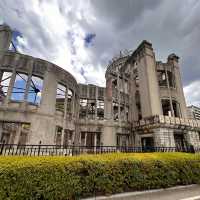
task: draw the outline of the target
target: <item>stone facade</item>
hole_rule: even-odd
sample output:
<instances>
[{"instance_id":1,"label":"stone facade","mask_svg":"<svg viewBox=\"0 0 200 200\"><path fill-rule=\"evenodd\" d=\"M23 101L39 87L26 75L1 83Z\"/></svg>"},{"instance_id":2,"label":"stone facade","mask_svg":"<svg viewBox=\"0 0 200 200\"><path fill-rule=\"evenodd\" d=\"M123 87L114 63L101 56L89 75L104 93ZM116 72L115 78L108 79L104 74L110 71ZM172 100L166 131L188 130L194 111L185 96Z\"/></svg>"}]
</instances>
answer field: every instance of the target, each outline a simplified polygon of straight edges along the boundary
<instances>
[{"instance_id":1,"label":"stone facade","mask_svg":"<svg viewBox=\"0 0 200 200\"><path fill-rule=\"evenodd\" d=\"M136 50L122 55L112 60L107 68L105 76L106 80L106 88L93 85L78 84L75 79L70 73L51 63L40 59L9 50L12 32L8 26L0 26L0 78L1 82L0 93L0 142L23 144L36 144L40 143L45 144L67 145L98 146L145 146L182 147L186 145L200 146L199 136L200 126L200 121L187 118L187 111L180 74L179 59L175 54L169 55L166 63L156 61L151 42L143 41Z\"/></svg>"},{"instance_id":2,"label":"stone facade","mask_svg":"<svg viewBox=\"0 0 200 200\"><path fill-rule=\"evenodd\" d=\"M190 106L188 106L187 109L188 114L188 118L193 119L200 120L200 108L196 106L192 105Z\"/></svg>"}]
</instances>

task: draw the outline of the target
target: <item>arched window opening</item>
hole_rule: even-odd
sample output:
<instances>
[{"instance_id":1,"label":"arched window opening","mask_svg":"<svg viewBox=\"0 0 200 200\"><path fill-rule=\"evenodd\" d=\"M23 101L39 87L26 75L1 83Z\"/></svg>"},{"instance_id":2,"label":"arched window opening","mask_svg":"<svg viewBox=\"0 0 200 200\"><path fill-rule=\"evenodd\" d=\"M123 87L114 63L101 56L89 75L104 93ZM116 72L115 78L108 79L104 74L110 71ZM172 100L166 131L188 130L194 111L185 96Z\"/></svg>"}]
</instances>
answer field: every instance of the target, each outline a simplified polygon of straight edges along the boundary
<instances>
[{"instance_id":1,"label":"arched window opening","mask_svg":"<svg viewBox=\"0 0 200 200\"><path fill-rule=\"evenodd\" d=\"M66 87L64 85L58 84L57 87L56 102L56 110L64 112L65 97L66 95Z\"/></svg>"},{"instance_id":2,"label":"arched window opening","mask_svg":"<svg viewBox=\"0 0 200 200\"><path fill-rule=\"evenodd\" d=\"M28 97L27 101L31 103L38 104L40 104L41 100L41 96L43 85L43 79L40 78L36 76L32 76L31 78L31 82L28 93Z\"/></svg>"},{"instance_id":3,"label":"arched window opening","mask_svg":"<svg viewBox=\"0 0 200 200\"><path fill-rule=\"evenodd\" d=\"M136 106L138 113L138 120L141 120L142 118L141 104L140 95L139 91L137 90L135 94Z\"/></svg>"},{"instance_id":4,"label":"arched window opening","mask_svg":"<svg viewBox=\"0 0 200 200\"><path fill-rule=\"evenodd\" d=\"M3 102L7 95L8 89L10 82L12 74L12 72L3 72L3 73L0 84L0 102Z\"/></svg>"},{"instance_id":5,"label":"arched window opening","mask_svg":"<svg viewBox=\"0 0 200 200\"><path fill-rule=\"evenodd\" d=\"M175 78L174 74L170 71L166 71L168 72L166 74L165 70L158 70L157 73L158 78L159 86L167 87L168 86L167 83L167 79L168 77L169 87L171 87L175 88Z\"/></svg>"},{"instance_id":6,"label":"arched window opening","mask_svg":"<svg viewBox=\"0 0 200 200\"><path fill-rule=\"evenodd\" d=\"M26 74L16 72L16 76L14 85L12 90L11 99L11 100L18 101L22 101L24 100L24 96L26 88L27 81L28 77Z\"/></svg>"},{"instance_id":7,"label":"arched window opening","mask_svg":"<svg viewBox=\"0 0 200 200\"><path fill-rule=\"evenodd\" d=\"M83 119L86 118L87 114L87 99L80 99L80 108L79 117Z\"/></svg>"},{"instance_id":8,"label":"arched window opening","mask_svg":"<svg viewBox=\"0 0 200 200\"><path fill-rule=\"evenodd\" d=\"M174 117L181 117L180 106L178 102L174 100L172 100L172 108L171 110L170 100L168 99L162 99L161 101L162 105L163 115L167 116L171 116L169 117L173 116L173 112L174 112ZM173 108L173 111L172 110Z\"/></svg>"},{"instance_id":9,"label":"arched window opening","mask_svg":"<svg viewBox=\"0 0 200 200\"><path fill-rule=\"evenodd\" d=\"M162 99L161 104L162 102L162 105L163 115L168 116L172 116L172 114L170 104L170 100L168 99Z\"/></svg>"},{"instance_id":10,"label":"arched window opening","mask_svg":"<svg viewBox=\"0 0 200 200\"><path fill-rule=\"evenodd\" d=\"M73 93L74 92L70 89L68 89L68 101L67 105L68 103L67 109L68 113L72 113L72 103L73 99L72 101Z\"/></svg>"},{"instance_id":11,"label":"arched window opening","mask_svg":"<svg viewBox=\"0 0 200 200\"><path fill-rule=\"evenodd\" d=\"M135 77L135 83L136 87L139 87L139 78L137 74Z\"/></svg>"},{"instance_id":12,"label":"arched window opening","mask_svg":"<svg viewBox=\"0 0 200 200\"><path fill-rule=\"evenodd\" d=\"M113 114L114 120L118 121L119 119L119 115L118 110L119 104L117 102L113 102Z\"/></svg>"},{"instance_id":13,"label":"arched window opening","mask_svg":"<svg viewBox=\"0 0 200 200\"><path fill-rule=\"evenodd\" d=\"M88 99L87 102L88 116L89 119L94 119L95 118L95 114L96 100L90 99Z\"/></svg>"},{"instance_id":14,"label":"arched window opening","mask_svg":"<svg viewBox=\"0 0 200 200\"><path fill-rule=\"evenodd\" d=\"M104 101L102 100L97 100L97 118L101 120L102 119L104 119Z\"/></svg>"},{"instance_id":15,"label":"arched window opening","mask_svg":"<svg viewBox=\"0 0 200 200\"><path fill-rule=\"evenodd\" d=\"M63 128L59 126L56 126L55 139L55 144L57 145L61 145L62 135L62 130Z\"/></svg>"}]
</instances>

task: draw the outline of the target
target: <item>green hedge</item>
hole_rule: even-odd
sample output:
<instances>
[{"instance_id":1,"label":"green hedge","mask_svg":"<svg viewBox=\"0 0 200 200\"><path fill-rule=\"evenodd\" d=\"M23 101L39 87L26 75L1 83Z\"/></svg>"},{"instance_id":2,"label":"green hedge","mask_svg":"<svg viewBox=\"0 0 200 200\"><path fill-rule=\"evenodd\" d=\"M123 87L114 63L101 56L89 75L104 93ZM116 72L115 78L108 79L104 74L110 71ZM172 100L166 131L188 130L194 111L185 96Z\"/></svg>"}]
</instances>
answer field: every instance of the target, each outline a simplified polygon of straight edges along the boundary
<instances>
[{"instance_id":1,"label":"green hedge","mask_svg":"<svg viewBox=\"0 0 200 200\"><path fill-rule=\"evenodd\" d=\"M114 193L118 193L126 191L131 191L151 189L171 187L172 186L199 183L200 179L200 155L177 153L151 153L127 154L115 153L117 154L112 154L93 156L88 155L76 157L0 157L0 199L8 199L12 200L17 199L21 200L26 199L57 199L61 200L72 199L77 199L90 196L99 195L108 195Z\"/></svg>"}]
</instances>

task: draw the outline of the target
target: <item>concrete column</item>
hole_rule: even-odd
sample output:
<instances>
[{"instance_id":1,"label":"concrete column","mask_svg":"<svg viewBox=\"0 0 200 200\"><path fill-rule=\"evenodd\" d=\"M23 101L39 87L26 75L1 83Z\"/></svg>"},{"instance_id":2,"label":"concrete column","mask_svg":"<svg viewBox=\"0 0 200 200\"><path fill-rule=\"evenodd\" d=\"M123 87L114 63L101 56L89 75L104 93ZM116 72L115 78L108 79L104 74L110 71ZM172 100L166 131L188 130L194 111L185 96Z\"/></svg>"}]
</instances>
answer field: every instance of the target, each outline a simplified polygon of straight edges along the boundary
<instances>
[{"instance_id":1,"label":"concrete column","mask_svg":"<svg viewBox=\"0 0 200 200\"><path fill-rule=\"evenodd\" d=\"M72 105L72 120L74 118L75 114L75 105L76 101L75 96L75 90L73 88L73 90L72 103L71 101Z\"/></svg>"},{"instance_id":2,"label":"concrete column","mask_svg":"<svg viewBox=\"0 0 200 200\"><path fill-rule=\"evenodd\" d=\"M179 57L174 54L172 54L168 56L168 63L173 66L174 71L175 79L175 85L178 98L179 96L179 101L181 109L181 114L182 116L180 117L185 118L187 118L187 110L186 103L184 95L182 82L181 77L179 63Z\"/></svg>"},{"instance_id":3,"label":"concrete column","mask_svg":"<svg viewBox=\"0 0 200 200\"><path fill-rule=\"evenodd\" d=\"M134 121L138 121L138 110L136 106L136 101L135 94L137 89L136 84L135 78L136 76L133 70L134 69L134 65L137 65L134 63L130 63L132 64L128 64L129 68L131 68L132 69L130 73L130 77L128 81L128 86L129 102L129 121L134 122Z\"/></svg>"},{"instance_id":4,"label":"concrete column","mask_svg":"<svg viewBox=\"0 0 200 200\"><path fill-rule=\"evenodd\" d=\"M42 95L40 107L41 112L42 112L46 114L53 115L55 114L56 107L55 109L56 103L56 97L57 83L57 79L55 73L52 71L46 71L44 76L43 85Z\"/></svg>"},{"instance_id":5,"label":"concrete column","mask_svg":"<svg viewBox=\"0 0 200 200\"><path fill-rule=\"evenodd\" d=\"M4 71L0 70L0 85L2 85L2 82L3 72ZM0 98L0 104L2 104L3 98L4 97ZM3 88L3 86L0 86L1 91ZM0 60L0 62L1 62L1 61ZM0 137L0 139L1 139L1 138Z\"/></svg>"},{"instance_id":6,"label":"concrete column","mask_svg":"<svg viewBox=\"0 0 200 200\"><path fill-rule=\"evenodd\" d=\"M32 60L30 61L28 62L30 62L29 65L29 70L28 77L26 85L26 87L24 95L24 102L27 102L29 90L31 85L32 73L34 61Z\"/></svg>"},{"instance_id":7,"label":"concrete column","mask_svg":"<svg viewBox=\"0 0 200 200\"><path fill-rule=\"evenodd\" d=\"M113 109L112 94L112 78L110 77L106 77L106 89L104 103L105 101L104 106L104 118L108 120L111 119L113 119Z\"/></svg>"},{"instance_id":8,"label":"concrete column","mask_svg":"<svg viewBox=\"0 0 200 200\"><path fill-rule=\"evenodd\" d=\"M65 95L64 108L64 124L67 117L68 101L68 88L66 87ZM64 126L63 125L63 127L64 127Z\"/></svg>"},{"instance_id":9,"label":"concrete column","mask_svg":"<svg viewBox=\"0 0 200 200\"><path fill-rule=\"evenodd\" d=\"M3 122L0 122L0 143L3 141L1 141L3 134Z\"/></svg>"},{"instance_id":10,"label":"concrete column","mask_svg":"<svg viewBox=\"0 0 200 200\"><path fill-rule=\"evenodd\" d=\"M142 116L144 117L148 117L154 115L161 115L162 113L160 97L159 88L156 69L156 64L155 57L151 43L147 42L148 41L143 41L137 49L138 51L136 56L138 57L138 67L139 85L139 89L141 100L141 104Z\"/></svg>"},{"instance_id":11,"label":"concrete column","mask_svg":"<svg viewBox=\"0 0 200 200\"><path fill-rule=\"evenodd\" d=\"M74 113L75 111L74 117L76 120L79 116L79 107L80 101L77 95L75 97L75 109Z\"/></svg>"},{"instance_id":12,"label":"concrete column","mask_svg":"<svg viewBox=\"0 0 200 200\"><path fill-rule=\"evenodd\" d=\"M81 146L85 144L82 144L82 139L81 141L82 133L83 132L79 132L79 136L77 141L75 141L75 145L79 145L80 143L80 147Z\"/></svg>"},{"instance_id":13,"label":"concrete column","mask_svg":"<svg viewBox=\"0 0 200 200\"><path fill-rule=\"evenodd\" d=\"M154 132L153 137L154 135L154 146L159 147L175 147L174 134L173 129L167 128L157 128L153 130Z\"/></svg>"},{"instance_id":14,"label":"concrete column","mask_svg":"<svg viewBox=\"0 0 200 200\"><path fill-rule=\"evenodd\" d=\"M72 134L71 146L73 143L75 146L75 141L74 143L75 139L75 131L73 131Z\"/></svg>"},{"instance_id":15,"label":"concrete column","mask_svg":"<svg viewBox=\"0 0 200 200\"><path fill-rule=\"evenodd\" d=\"M199 134L197 131L188 131L186 135L186 139L189 144L195 146L193 147L198 147L199 149L200 145L200 141Z\"/></svg>"},{"instance_id":16,"label":"concrete column","mask_svg":"<svg viewBox=\"0 0 200 200\"><path fill-rule=\"evenodd\" d=\"M95 100L95 120L97 120L97 109L98 95L98 87L96 86Z\"/></svg>"},{"instance_id":17,"label":"concrete column","mask_svg":"<svg viewBox=\"0 0 200 200\"><path fill-rule=\"evenodd\" d=\"M141 141L141 137L139 133L135 132L134 136L135 134L134 142L134 146L137 147L142 147Z\"/></svg>"},{"instance_id":18,"label":"concrete column","mask_svg":"<svg viewBox=\"0 0 200 200\"><path fill-rule=\"evenodd\" d=\"M97 141L97 133L94 133L94 147L95 145L94 151L96 151Z\"/></svg>"},{"instance_id":19,"label":"concrete column","mask_svg":"<svg viewBox=\"0 0 200 200\"><path fill-rule=\"evenodd\" d=\"M87 99L86 112L86 119L88 119L88 106L89 92L89 86L87 84Z\"/></svg>"},{"instance_id":20,"label":"concrete column","mask_svg":"<svg viewBox=\"0 0 200 200\"><path fill-rule=\"evenodd\" d=\"M14 144L19 144L20 142L21 133L22 129L22 124L20 123L19 122L18 127L16 131L16 134L14 140Z\"/></svg>"},{"instance_id":21,"label":"concrete column","mask_svg":"<svg viewBox=\"0 0 200 200\"><path fill-rule=\"evenodd\" d=\"M67 113L67 109L68 95L68 88L66 87L65 95L64 106L64 110L63 123L61 141L61 145L65 144L64 143L64 138L66 126Z\"/></svg>"},{"instance_id":22,"label":"concrete column","mask_svg":"<svg viewBox=\"0 0 200 200\"><path fill-rule=\"evenodd\" d=\"M65 131L64 126L62 130L61 141L61 146L65 145L64 144L65 135Z\"/></svg>"},{"instance_id":23,"label":"concrete column","mask_svg":"<svg viewBox=\"0 0 200 200\"><path fill-rule=\"evenodd\" d=\"M28 98L29 89L31 85L31 76L33 75L29 74L28 77L26 85L26 87L24 95L24 100L22 101L26 102Z\"/></svg>"},{"instance_id":24,"label":"concrete column","mask_svg":"<svg viewBox=\"0 0 200 200\"><path fill-rule=\"evenodd\" d=\"M125 102L124 100L124 119L122 120L127 121L128 121L128 116L126 119L126 112L128 111L127 106L128 102L126 102L126 99L124 95ZM123 94L125 95L125 91L126 83L125 85L126 81L123 79L125 78L122 78L122 82L123 88L122 86L123 90Z\"/></svg>"},{"instance_id":25,"label":"concrete column","mask_svg":"<svg viewBox=\"0 0 200 200\"><path fill-rule=\"evenodd\" d=\"M12 36L12 32L10 28L8 26L4 25L0 25L0 52L3 51L7 51L9 48L11 42Z\"/></svg>"},{"instance_id":26,"label":"concrete column","mask_svg":"<svg viewBox=\"0 0 200 200\"><path fill-rule=\"evenodd\" d=\"M16 74L16 70L14 67L13 69L10 82L8 88L7 93L4 104L7 106L11 98L13 88L15 83Z\"/></svg>"},{"instance_id":27,"label":"concrete column","mask_svg":"<svg viewBox=\"0 0 200 200\"><path fill-rule=\"evenodd\" d=\"M84 146L88 145L87 144L87 132L85 132L85 133Z\"/></svg>"},{"instance_id":28,"label":"concrete column","mask_svg":"<svg viewBox=\"0 0 200 200\"><path fill-rule=\"evenodd\" d=\"M120 90L120 81L119 74L120 76L119 72L120 73L118 69L117 80L117 90L118 104L118 121L121 122L121 107L120 109L121 105Z\"/></svg>"},{"instance_id":29,"label":"concrete column","mask_svg":"<svg viewBox=\"0 0 200 200\"><path fill-rule=\"evenodd\" d=\"M1 84L3 73L3 72L4 71L0 70L0 82Z\"/></svg>"},{"instance_id":30,"label":"concrete column","mask_svg":"<svg viewBox=\"0 0 200 200\"><path fill-rule=\"evenodd\" d=\"M167 84L168 92L170 103L170 107L172 116L174 117L174 112L172 100L171 89L169 84L169 80L167 70L165 65L165 73Z\"/></svg>"},{"instance_id":31,"label":"concrete column","mask_svg":"<svg viewBox=\"0 0 200 200\"><path fill-rule=\"evenodd\" d=\"M102 140L103 146L116 146L117 140L116 142L116 138L115 127L108 124L107 126L105 123L103 132L102 136Z\"/></svg>"}]
</instances>

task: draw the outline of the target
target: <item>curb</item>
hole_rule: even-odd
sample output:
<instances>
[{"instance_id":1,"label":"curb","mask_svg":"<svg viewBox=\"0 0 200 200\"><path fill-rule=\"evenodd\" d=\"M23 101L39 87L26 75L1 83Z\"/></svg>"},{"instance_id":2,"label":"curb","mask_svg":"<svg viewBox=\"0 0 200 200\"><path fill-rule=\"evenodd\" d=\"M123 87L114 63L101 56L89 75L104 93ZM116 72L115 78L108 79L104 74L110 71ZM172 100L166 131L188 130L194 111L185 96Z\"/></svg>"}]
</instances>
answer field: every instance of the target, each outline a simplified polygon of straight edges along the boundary
<instances>
[{"instance_id":1,"label":"curb","mask_svg":"<svg viewBox=\"0 0 200 200\"><path fill-rule=\"evenodd\" d=\"M108 199L113 200L118 200L122 199L124 200L128 199L127 200L132 197L135 197L141 195L154 193L159 192L172 190L173 192L173 190L184 189L191 188L195 186L198 186L198 184L191 184L193 185L178 186L162 189L157 189L141 191L132 192L128 192L117 194L112 195L108 196L104 196L92 197L81 199L84 200L104 200Z\"/></svg>"}]
</instances>

